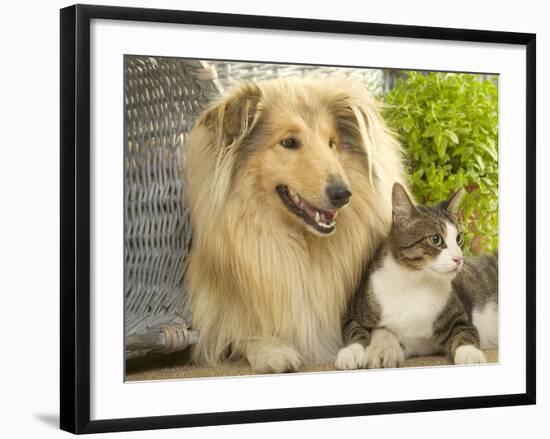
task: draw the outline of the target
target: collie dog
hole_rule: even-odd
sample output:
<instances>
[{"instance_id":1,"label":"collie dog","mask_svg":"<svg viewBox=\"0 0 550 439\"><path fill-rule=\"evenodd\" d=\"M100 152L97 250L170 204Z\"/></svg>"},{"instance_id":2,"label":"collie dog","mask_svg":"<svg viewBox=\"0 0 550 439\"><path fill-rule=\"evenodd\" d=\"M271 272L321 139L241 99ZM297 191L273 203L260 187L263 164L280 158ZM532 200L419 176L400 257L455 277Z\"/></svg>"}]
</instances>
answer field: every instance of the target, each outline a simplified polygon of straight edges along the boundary
<instances>
[{"instance_id":1,"label":"collie dog","mask_svg":"<svg viewBox=\"0 0 550 439\"><path fill-rule=\"evenodd\" d=\"M391 226L391 189L395 182L405 183L401 148L382 120L378 105L360 85L346 79L309 78L305 79L279 79L257 83L244 83L215 103L202 114L190 134L184 163L193 233L187 276L188 306L193 316L193 327L199 331L199 340L191 355L197 363L213 365L225 360L246 359L255 372L280 372L296 370L299 366L333 362L341 344L341 321L349 298L356 288L365 267Z\"/></svg>"}]
</instances>

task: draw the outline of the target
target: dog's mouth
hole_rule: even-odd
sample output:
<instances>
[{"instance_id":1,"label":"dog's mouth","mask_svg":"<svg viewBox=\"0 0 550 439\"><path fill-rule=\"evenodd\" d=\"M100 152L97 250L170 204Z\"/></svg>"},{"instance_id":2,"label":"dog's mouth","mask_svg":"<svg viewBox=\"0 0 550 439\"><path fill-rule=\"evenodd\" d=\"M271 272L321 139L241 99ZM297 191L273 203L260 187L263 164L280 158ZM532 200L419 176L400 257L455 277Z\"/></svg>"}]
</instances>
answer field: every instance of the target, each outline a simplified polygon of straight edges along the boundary
<instances>
[{"instance_id":1,"label":"dog's mouth","mask_svg":"<svg viewBox=\"0 0 550 439\"><path fill-rule=\"evenodd\" d=\"M290 211L302 219L315 230L322 234L329 234L333 232L336 226L335 219L338 214L338 211L331 211L317 208L306 201L286 185L278 185L276 188L277 192L285 205Z\"/></svg>"}]
</instances>

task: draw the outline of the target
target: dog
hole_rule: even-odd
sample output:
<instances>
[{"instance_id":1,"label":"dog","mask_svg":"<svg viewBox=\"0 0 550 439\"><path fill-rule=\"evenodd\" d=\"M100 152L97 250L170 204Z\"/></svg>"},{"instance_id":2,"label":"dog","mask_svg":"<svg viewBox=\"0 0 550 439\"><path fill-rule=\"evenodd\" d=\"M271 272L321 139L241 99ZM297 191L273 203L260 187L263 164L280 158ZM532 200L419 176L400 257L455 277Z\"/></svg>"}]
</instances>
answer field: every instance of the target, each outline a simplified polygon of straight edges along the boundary
<instances>
[{"instance_id":1,"label":"dog","mask_svg":"<svg viewBox=\"0 0 550 439\"><path fill-rule=\"evenodd\" d=\"M246 359L255 373L277 373L297 370L300 366L333 362L342 343L341 326L348 299L356 289L364 268L391 227L391 193L394 182L405 184L402 148L380 116L380 106L359 84L344 78L302 78L243 83L202 112L189 136L184 166L193 236L186 279L188 307L200 337L192 351L192 358L197 364L216 365L226 361Z\"/></svg>"}]
</instances>

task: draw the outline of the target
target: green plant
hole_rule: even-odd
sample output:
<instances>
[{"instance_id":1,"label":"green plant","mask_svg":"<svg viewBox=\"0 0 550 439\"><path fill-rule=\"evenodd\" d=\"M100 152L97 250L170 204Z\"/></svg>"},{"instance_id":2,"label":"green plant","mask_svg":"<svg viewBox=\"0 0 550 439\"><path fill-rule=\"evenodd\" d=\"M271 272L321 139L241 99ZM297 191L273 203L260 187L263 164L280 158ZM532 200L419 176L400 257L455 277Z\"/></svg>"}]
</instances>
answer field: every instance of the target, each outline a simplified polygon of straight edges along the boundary
<instances>
[{"instance_id":1,"label":"green plant","mask_svg":"<svg viewBox=\"0 0 550 439\"><path fill-rule=\"evenodd\" d=\"M431 204L444 199L452 192L464 186L467 192L462 204L462 208L466 242L465 247L467 254L477 254L495 251L498 246L498 89L493 80L470 74L428 73L410 72L405 79L398 81L397 86L386 95L385 117L389 125L398 135L407 153L411 187L418 203Z\"/></svg>"}]
</instances>

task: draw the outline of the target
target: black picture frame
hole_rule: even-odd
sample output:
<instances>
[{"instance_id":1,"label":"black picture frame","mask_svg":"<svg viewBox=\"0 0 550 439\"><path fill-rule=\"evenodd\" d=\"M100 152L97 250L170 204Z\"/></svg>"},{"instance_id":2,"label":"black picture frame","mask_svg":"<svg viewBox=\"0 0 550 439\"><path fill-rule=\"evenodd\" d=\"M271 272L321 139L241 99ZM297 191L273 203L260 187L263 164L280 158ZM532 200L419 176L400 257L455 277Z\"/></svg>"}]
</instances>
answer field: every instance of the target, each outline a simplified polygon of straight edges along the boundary
<instances>
[{"instance_id":1,"label":"black picture frame","mask_svg":"<svg viewBox=\"0 0 550 439\"><path fill-rule=\"evenodd\" d=\"M61 104L60 117L61 216L60 327L60 425L62 429L76 434L151 429L338 417L536 404L536 323L535 319L536 257L536 189L535 185L536 95L536 34L351 22L167 10L80 5L75 5L60 10L60 100ZM527 149L526 238L526 393L504 395L309 407L214 413L188 414L120 419L90 420L90 123L90 22L94 19L117 20L283 30L429 39L521 45L526 47L526 145Z\"/></svg>"}]
</instances>

